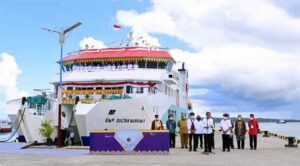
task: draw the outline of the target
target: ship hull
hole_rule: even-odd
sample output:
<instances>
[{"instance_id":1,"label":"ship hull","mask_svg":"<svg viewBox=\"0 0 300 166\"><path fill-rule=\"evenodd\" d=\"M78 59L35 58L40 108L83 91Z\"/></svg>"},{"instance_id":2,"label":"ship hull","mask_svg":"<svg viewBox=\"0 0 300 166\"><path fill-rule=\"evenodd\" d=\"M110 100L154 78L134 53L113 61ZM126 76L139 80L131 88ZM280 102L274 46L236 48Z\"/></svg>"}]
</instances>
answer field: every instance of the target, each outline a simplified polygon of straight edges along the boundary
<instances>
[{"instance_id":1,"label":"ship hull","mask_svg":"<svg viewBox=\"0 0 300 166\"><path fill-rule=\"evenodd\" d=\"M188 109L187 108L180 107L175 104L176 103L174 99L167 96L162 93L157 94L149 95L136 98L119 100L112 100L99 102L95 104L81 104L81 103L76 106L76 112L75 117L77 124L78 129L83 145L88 145L89 131L94 130L130 130L134 129L138 130L151 129L151 124L154 119L154 115L158 114L161 118L164 124L167 119L169 113L174 114L176 119L180 118L180 115L182 112L187 113Z\"/></svg>"}]
</instances>

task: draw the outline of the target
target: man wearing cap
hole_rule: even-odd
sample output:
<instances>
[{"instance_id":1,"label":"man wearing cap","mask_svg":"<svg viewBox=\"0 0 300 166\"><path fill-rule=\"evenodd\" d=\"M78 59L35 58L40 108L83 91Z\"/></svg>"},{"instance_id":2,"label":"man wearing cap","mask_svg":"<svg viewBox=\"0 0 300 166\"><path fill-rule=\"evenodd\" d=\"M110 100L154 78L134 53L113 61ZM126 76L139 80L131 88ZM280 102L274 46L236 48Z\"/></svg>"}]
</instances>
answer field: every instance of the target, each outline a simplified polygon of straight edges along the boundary
<instances>
[{"instance_id":1,"label":"man wearing cap","mask_svg":"<svg viewBox=\"0 0 300 166\"><path fill-rule=\"evenodd\" d=\"M254 114L250 114L250 120L248 122L249 133L250 147L252 151L253 149L256 150L257 146L257 136L259 128L259 125L257 120L255 119L254 118Z\"/></svg>"},{"instance_id":2,"label":"man wearing cap","mask_svg":"<svg viewBox=\"0 0 300 166\"><path fill-rule=\"evenodd\" d=\"M154 130L163 130L164 128L163 129L163 124L161 120L160 121L159 116L157 113L155 116L155 120L152 121L152 124L151 129Z\"/></svg>"},{"instance_id":3,"label":"man wearing cap","mask_svg":"<svg viewBox=\"0 0 300 166\"><path fill-rule=\"evenodd\" d=\"M224 152L225 152L226 148L229 153L230 151L230 137L232 125L231 126L231 121L229 120L229 116L226 112L224 115L223 113L223 118L220 123L220 127L222 134L223 151Z\"/></svg>"},{"instance_id":4,"label":"man wearing cap","mask_svg":"<svg viewBox=\"0 0 300 166\"><path fill-rule=\"evenodd\" d=\"M244 149L245 143L246 126L245 122L243 120L241 115L239 114L237 117L237 119L235 123L235 127L234 132L236 136L237 143L238 149Z\"/></svg>"},{"instance_id":5,"label":"man wearing cap","mask_svg":"<svg viewBox=\"0 0 300 166\"><path fill-rule=\"evenodd\" d=\"M214 123L210 112L207 112L206 114L206 118L203 119L203 129L204 139L205 149L204 154L211 153L212 153L212 152L211 148L212 150L213 135L212 135L213 133Z\"/></svg>"},{"instance_id":6,"label":"man wearing cap","mask_svg":"<svg viewBox=\"0 0 300 166\"><path fill-rule=\"evenodd\" d=\"M186 115L187 114L183 113L181 115L181 120L178 120L177 125L179 128L180 137L181 143L181 147L182 149L185 148L187 149L188 147L188 133L187 122Z\"/></svg>"}]
</instances>

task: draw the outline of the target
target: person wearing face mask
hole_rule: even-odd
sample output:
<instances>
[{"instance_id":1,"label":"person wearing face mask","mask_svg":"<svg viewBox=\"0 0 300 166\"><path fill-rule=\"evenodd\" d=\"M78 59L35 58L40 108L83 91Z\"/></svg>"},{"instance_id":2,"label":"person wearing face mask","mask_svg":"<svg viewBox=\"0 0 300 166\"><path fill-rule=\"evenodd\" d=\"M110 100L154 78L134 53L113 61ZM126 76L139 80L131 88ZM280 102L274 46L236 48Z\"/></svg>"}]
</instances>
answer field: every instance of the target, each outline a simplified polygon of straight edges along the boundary
<instances>
[{"instance_id":1,"label":"person wearing face mask","mask_svg":"<svg viewBox=\"0 0 300 166\"><path fill-rule=\"evenodd\" d=\"M213 120L210 112L206 112L206 118L203 119L203 127L204 141L204 145L205 149L203 153L206 154L212 153L213 140L214 139L213 136L214 121Z\"/></svg>"},{"instance_id":2,"label":"person wearing face mask","mask_svg":"<svg viewBox=\"0 0 300 166\"><path fill-rule=\"evenodd\" d=\"M256 150L257 146L257 136L259 128L259 125L257 120L255 119L254 118L254 114L250 114L250 120L248 122L249 132L248 132L250 140L250 147L252 151L253 149Z\"/></svg>"},{"instance_id":3,"label":"person wearing face mask","mask_svg":"<svg viewBox=\"0 0 300 166\"><path fill-rule=\"evenodd\" d=\"M244 149L245 143L246 126L245 122L243 120L241 115L238 115L237 117L237 121L235 123L235 128L234 132L236 136L237 143L238 149Z\"/></svg>"},{"instance_id":4,"label":"person wearing face mask","mask_svg":"<svg viewBox=\"0 0 300 166\"><path fill-rule=\"evenodd\" d=\"M233 121L231 119L229 113L228 115L228 119L230 122L232 127L231 128L230 133L231 131L229 139L229 144L232 150L233 148L234 150L234 134L232 129L233 129L235 125Z\"/></svg>"},{"instance_id":5,"label":"person wearing face mask","mask_svg":"<svg viewBox=\"0 0 300 166\"><path fill-rule=\"evenodd\" d=\"M155 120L152 121L152 124L151 129L154 130L163 130L164 128L163 129L163 124L161 120L160 121L159 116L157 113L155 116Z\"/></svg>"},{"instance_id":6,"label":"person wearing face mask","mask_svg":"<svg viewBox=\"0 0 300 166\"><path fill-rule=\"evenodd\" d=\"M195 115L193 112L190 113L190 117L187 123L188 128L189 144L189 151L192 151L193 148L193 151L197 151L197 140L198 142L196 135L195 130L196 132L196 128L195 123L196 122L195 117Z\"/></svg>"},{"instance_id":7,"label":"person wearing face mask","mask_svg":"<svg viewBox=\"0 0 300 166\"><path fill-rule=\"evenodd\" d=\"M181 120L178 120L177 125L179 128L180 137L181 143L181 147L182 149L185 148L187 149L188 147L188 133L187 122L186 115L187 114L183 113L181 115Z\"/></svg>"},{"instance_id":8,"label":"person wearing face mask","mask_svg":"<svg viewBox=\"0 0 300 166\"><path fill-rule=\"evenodd\" d=\"M166 122L166 126L169 131L169 136L170 148L175 148L175 136L176 126L176 122L173 118L173 114L169 114L168 118L169 118Z\"/></svg>"},{"instance_id":9,"label":"person wearing face mask","mask_svg":"<svg viewBox=\"0 0 300 166\"><path fill-rule=\"evenodd\" d=\"M62 112L61 117L61 145L64 146L65 146L66 142L66 140L68 132L68 126L69 128L68 123L68 119L66 117L66 113L64 112Z\"/></svg>"},{"instance_id":10,"label":"person wearing face mask","mask_svg":"<svg viewBox=\"0 0 300 166\"><path fill-rule=\"evenodd\" d=\"M199 140L200 142L200 148L203 149L203 125L204 127L203 121L200 115L197 115L197 117L195 123L196 131L195 131L197 142L198 143L196 147L198 148Z\"/></svg>"},{"instance_id":11,"label":"person wearing face mask","mask_svg":"<svg viewBox=\"0 0 300 166\"><path fill-rule=\"evenodd\" d=\"M231 130L232 126L230 120L229 121L229 116L226 112L224 115L223 113L223 118L220 123L220 127L222 134L223 151L224 152L225 152L226 148L229 153L230 151L230 138Z\"/></svg>"}]
</instances>

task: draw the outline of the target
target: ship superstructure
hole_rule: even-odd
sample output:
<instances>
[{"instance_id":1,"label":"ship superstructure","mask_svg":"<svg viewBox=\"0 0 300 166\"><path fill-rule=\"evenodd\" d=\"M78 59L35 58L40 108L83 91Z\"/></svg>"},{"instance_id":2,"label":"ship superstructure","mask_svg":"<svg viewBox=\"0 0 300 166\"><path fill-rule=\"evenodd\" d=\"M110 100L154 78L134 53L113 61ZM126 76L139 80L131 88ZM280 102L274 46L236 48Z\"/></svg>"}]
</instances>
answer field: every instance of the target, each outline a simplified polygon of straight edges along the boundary
<instances>
[{"instance_id":1,"label":"ship superstructure","mask_svg":"<svg viewBox=\"0 0 300 166\"><path fill-rule=\"evenodd\" d=\"M26 111L27 108L39 107L28 103L20 107L20 103L16 100L8 102L6 110L13 120L24 113L24 124L20 126L19 133L25 140L30 142L43 140L38 133L39 124L44 120L51 120L53 126L57 126L57 114L58 98L60 91L62 98L62 111L66 113L70 128L75 134L75 139L83 145L89 145L89 130L117 130L140 129L150 129L155 114L158 114L164 122L170 113L174 114L175 118L180 118L181 113L187 113L188 109L188 73L183 63L177 63L172 57L166 49L162 49L155 47L145 47L137 44L121 47L94 49L88 48L71 53L63 58L63 73L62 90L59 91L59 77L58 76L51 82L54 86L54 97L45 96L41 95L40 97L46 100L39 105L41 111L35 110Z\"/></svg>"}]
</instances>

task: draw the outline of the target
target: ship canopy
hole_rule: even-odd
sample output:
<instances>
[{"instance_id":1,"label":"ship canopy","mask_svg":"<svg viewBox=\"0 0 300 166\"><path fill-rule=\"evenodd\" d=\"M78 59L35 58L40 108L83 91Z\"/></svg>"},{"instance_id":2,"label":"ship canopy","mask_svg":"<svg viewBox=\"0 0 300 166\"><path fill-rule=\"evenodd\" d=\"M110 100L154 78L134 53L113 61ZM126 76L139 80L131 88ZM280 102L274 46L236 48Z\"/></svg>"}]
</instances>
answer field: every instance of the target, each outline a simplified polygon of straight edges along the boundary
<instances>
[{"instance_id":1,"label":"ship canopy","mask_svg":"<svg viewBox=\"0 0 300 166\"><path fill-rule=\"evenodd\" d=\"M71 53L67 56L63 58L63 61L64 65L70 65L78 63L85 63L106 62L134 62L141 61L160 62L164 62L166 63L171 62L175 62L174 60L167 50L163 49L154 48L146 47L121 47L119 48L115 48L93 49L86 49Z\"/></svg>"}]
</instances>

